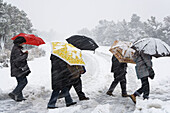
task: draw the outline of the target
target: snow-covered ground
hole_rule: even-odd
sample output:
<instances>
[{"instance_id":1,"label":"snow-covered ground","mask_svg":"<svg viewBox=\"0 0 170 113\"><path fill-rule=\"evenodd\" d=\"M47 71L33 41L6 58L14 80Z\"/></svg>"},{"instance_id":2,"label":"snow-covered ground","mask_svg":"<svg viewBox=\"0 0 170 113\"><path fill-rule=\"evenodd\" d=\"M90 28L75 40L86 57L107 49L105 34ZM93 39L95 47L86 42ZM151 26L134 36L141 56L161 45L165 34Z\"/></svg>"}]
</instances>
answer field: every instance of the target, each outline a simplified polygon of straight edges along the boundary
<instances>
[{"instance_id":1,"label":"snow-covered ground","mask_svg":"<svg viewBox=\"0 0 170 113\"><path fill-rule=\"evenodd\" d=\"M8 97L8 93L16 86L16 82L15 78L10 78L10 69L6 68L0 69L0 113L61 113L170 113L170 71L169 67L170 63L170 58L159 58L157 59L153 58L153 62L154 68L156 75L154 80L150 80L150 86L151 91L149 100L142 100L142 96L137 98L137 103L138 104L134 105L130 98L122 98L121 95L120 86L118 85L113 93L116 97L111 97L106 95L106 91L107 91L110 85L113 80L113 75L110 71L111 65L111 58L112 54L108 51L110 47L101 47L96 50L95 54L91 51L82 51L84 60L86 64L86 68L87 72L82 76L83 90L87 96L91 99L87 101L79 101L74 89L71 89L71 95L74 101L78 102L76 105L69 107L65 107L65 103L64 99L59 99L56 104L59 108L52 110L47 110L46 107L50 97L51 93L51 71L50 73L51 66L49 58L50 56L50 46L51 45L47 44L40 47L47 49L47 53L46 57L39 58L28 62L32 73L28 77L28 83L23 92L24 96L28 99L25 101L18 103L12 100ZM141 83L140 82L135 75L134 64L128 64L127 83L127 90L129 94L132 94L136 89L140 87Z\"/></svg>"}]
</instances>

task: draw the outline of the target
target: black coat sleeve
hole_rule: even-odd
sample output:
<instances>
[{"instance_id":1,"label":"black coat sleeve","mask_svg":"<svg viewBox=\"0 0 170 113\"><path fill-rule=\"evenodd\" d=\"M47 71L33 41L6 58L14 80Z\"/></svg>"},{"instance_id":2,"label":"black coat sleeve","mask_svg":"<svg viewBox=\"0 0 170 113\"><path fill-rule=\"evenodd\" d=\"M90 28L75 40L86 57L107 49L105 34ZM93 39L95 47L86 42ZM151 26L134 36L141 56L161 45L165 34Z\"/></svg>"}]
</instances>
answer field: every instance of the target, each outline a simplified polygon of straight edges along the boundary
<instances>
[{"instance_id":1,"label":"black coat sleeve","mask_svg":"<svg viewBox=\"0 0 170 113\"><path fill-rule=\"evenodd\" d=\"M119 71L123 72L126 72L127 67L127 63L120 63L117 58L113 55L112 59L112 63L111 72L115 73L116 72L121 72Z\"/></svg>"},{"instance_id":2,"label":"black coat sleeve","mask_svg":"<svg viewBox=\"0 0 170 113\"><path fill-rule=\"evenodd\" d=\"M19 68L24 66L25 63L28 56L28 54L27 53L23 53L21 49L15 46L12 51L11 54L12 52L11 56L12 64L13 62L16 66L17 67Z\"/></svg>"}]
</instances>

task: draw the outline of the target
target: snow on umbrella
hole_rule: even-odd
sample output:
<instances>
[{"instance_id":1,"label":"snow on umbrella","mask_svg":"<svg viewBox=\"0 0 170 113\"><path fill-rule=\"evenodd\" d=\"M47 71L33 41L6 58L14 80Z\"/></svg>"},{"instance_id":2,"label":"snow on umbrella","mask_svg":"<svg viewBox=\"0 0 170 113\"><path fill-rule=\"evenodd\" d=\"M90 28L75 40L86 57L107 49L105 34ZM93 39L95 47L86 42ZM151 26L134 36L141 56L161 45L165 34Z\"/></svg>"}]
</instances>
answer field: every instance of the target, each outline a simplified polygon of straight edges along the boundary
<instances>
[{"instance_id":1,"label":"snow on umbrella","mask_svg":"<svg viewBox=\"0 0 170 113\"><path fill-rule=\"evenodd\" d=\"M134 50L131 48L130 48L132 44L131 42L121 41L116 40L116 42L115 40L112 46L109 50L109 51L113 53L113 55L120 61L118 62L131 63L136 63L133 61L133 57L135 50Z\"/></svg>"},{"instance_id":2,"label":"snow on umbrella","mask_svg":"<svg viewBox=\"0 0 170 113\"><path fill-rule=\"evenodd\" d=\"M93 51L97 48L99 47L94 40L88 37L79 35L74 35L66 39L67 42L82 50L93 50Z\"/></svg>"},{"instance_id":3,"label":"snow on umbrella","mask_svg":"<svg viewBox=\"0 0 170 113\"><path fill-rule=\"evenodd\" d=\"M134 42L131 48L132 48L140 52L142 52L146 54L148 54L157 58L157 57L170 56L170 46L163 41L159 39L155 38L144 38L139 40L135 42Z\"/></svg>"},{"instance_id":4,"label":"snow on umbrella","mask_svg":"<svg viewBox=\"0 0 170 113\"><path fill-rule=\"evenodd\" d=\"M11 40L15 40L17 37L21 36L25 38L26 42L26 43L23 44L35 45L38 46L42 44L44 44L46 43L42 40L44 39L40 39L42 38L36 36L32 34L29 34L21 33L17 35L12 38L11 39Z\"/></svg>"},{"instance_id":5,"label":"snow on umbrella","mask_svg":"<svg viewBox=\"0 0 170 113\"><path fill-rule=\"evenodd\" d=\"M81 50L77 48L70 44L62 42L53 42L51 43L52 47L52 54L55 55L66 62L70 65L85 65L84 60L83 62Z\"/></svg>"}]
</instances>

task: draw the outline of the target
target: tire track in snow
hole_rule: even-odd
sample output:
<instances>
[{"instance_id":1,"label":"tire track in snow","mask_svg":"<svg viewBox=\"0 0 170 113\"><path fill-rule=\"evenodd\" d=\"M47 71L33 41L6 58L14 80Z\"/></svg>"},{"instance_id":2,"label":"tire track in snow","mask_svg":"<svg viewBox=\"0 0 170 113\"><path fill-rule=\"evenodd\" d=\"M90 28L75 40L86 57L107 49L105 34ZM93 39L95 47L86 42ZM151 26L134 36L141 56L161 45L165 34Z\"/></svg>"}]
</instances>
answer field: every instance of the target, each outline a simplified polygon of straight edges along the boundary
<instances>
[{"instance_id":1,"label":"tire track in snow","mask_svg":"<svg viewBox=\"0 0 170 113\"><path fill-rule=\"evenodd\" d=\"M86 62L86 66L87 72L84 76L83 74L82 77L85 87L84 85L85 89L87 88L90 87L90 91L91 90L95 91L100 89L106 86L105 85L105 84L107 80L107 75L111 74L110 73L110 68L108 69L104 67L110 67L110 62L106 59L103 57L102 57L98 54L85 54L85 55L83 54L85 62ZM86 86L87 84L87 87Z\"/></svg>"}]
</instances>

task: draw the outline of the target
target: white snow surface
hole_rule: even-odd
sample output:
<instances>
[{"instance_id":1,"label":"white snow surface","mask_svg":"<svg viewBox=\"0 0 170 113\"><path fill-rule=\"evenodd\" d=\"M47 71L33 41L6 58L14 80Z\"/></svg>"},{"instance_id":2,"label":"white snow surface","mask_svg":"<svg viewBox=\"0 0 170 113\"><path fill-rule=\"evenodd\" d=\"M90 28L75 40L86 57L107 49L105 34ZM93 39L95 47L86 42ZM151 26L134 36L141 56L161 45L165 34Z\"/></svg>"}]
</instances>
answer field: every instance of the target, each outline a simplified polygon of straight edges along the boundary
<instances>
[{"instance_id":1,"label":"white snow surface","mask_svg":"<svg viewBox=\"0 0 170 113\"><path fill-rule=\"evenodd\" d=\"M15 87L17 83L14 77L10 77L10 68L6 68L0 69L0 113L170 113L170 71L169 67L170 63L170 58L166 57L158 58L153 58L153 67L156 74L154 80L149 80L150 84L150 96L149 100L143 100L142 96L137 98L137 103L136 105L132 102L130 98L125 98L121 97L120 85L117 86L113 93L116 96L112 97L105 94L113 80L113 73L110 72L111 68L111 59L112 55L109 51L110 47L99 47L95 52L89 51L82 51L83 57L86 64L86 68L87 72L82 76L83 88L84 93L85 92L86 96L90 97L90 100L84 101L79 101L78 97L73 87L70 92L73 99L77 104L66 108L64 99L58 99L56 104L59 108L51 110L46 109L49 99L51 95L51 64L50 59L51 49L50 44L46 44L39 47L43 48L47 51L47 55L44 57L36 59L33 61L29 61L28 63L32 72L28 77L28 83L23 92L23 93L27 100L22 102L16 102L8 97L8 93L12 91ZM136 64L128 64L127 76L127 90L130 95L137 89L141 86L141 81L137 79L134 66Z\"/></svg>"}]
</instances>

